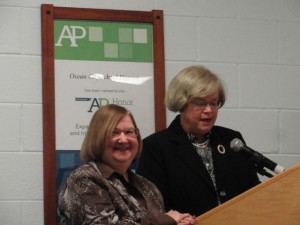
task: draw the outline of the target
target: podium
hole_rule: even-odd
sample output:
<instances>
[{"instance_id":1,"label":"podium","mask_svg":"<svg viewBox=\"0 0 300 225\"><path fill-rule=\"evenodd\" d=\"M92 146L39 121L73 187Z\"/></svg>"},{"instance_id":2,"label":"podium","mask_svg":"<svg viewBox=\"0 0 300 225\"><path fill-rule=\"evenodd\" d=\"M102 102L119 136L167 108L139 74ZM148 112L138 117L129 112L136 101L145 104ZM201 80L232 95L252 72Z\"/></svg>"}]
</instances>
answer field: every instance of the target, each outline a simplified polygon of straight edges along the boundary
<instances>
[{"instance_id":1,"label":"podium","mask_svg":"<svg viewBox=\"0 0 300 225\"><path fill-rule=\"evenodd\" d=\"M247 191L241 194L221 205L201 215L196 218L196 225L300 225L300 165L297 165L275 176Z\"/></svg>"}]
</instances>

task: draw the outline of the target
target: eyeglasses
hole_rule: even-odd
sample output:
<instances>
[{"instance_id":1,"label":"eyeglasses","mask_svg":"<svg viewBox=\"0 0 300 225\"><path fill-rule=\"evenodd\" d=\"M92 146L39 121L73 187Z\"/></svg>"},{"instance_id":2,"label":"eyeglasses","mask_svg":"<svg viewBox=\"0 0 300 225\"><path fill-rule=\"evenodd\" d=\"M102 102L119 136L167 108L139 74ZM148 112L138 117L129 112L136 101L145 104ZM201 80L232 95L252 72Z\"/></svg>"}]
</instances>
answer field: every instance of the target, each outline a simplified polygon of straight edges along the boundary
<instances>
[{"instance_id":1,"label":"eyeglasses","mask_svg":"<svg viewBox=\"0 0 300 225\"><path fill-rule=\"evenodd\" d=\"M130 138L134 138L138 136L139 132L139 130L135 128L130 128L126 129L114 129L112 136L113 138L117 138L118 137L123 133L126 137Z\"/></svg>"},{"instance_id":2,"label":"eyeglasses","mask_svg":"<svg viewBox=\"0 0 300 225\"><path fill-rule=\"evenodd\" d=\"M202 110L207 109L205 108L209 105L212 110L215 110L219 108L219 102L217 101L210 102L206 102L202 100L198 99L193 99L195 100L191 100L191 103L195 106L193 107L197 110Z\"/></svg>"}]
</instances>

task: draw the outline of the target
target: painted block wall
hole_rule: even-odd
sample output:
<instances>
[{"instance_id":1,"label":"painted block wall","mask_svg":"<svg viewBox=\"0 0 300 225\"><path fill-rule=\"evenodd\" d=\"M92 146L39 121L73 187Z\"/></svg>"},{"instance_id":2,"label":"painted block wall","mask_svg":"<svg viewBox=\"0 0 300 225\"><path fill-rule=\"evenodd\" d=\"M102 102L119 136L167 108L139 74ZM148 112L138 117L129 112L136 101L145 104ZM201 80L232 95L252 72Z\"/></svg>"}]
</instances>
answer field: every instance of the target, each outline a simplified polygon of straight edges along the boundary
<instances>
[{"instance_id":1,"label":"painted block wall","mask_svg":"<svg viewBox=\"0 0 300 225\"><path fill-rule=\"evenodd\" d=\"M241 131L249 146L263 153L268 157L288 168L300 163L300 151L298 143L300 130L300 0L209 0L125 0L62 0L58 1L27 0L0 0L0 141L0 225L43 225L43 185L42 112L41 57L41 33L40 10L41 4L53 4L57 6L92 8L138 10L148 11L154 9L164 10L166 85L184 67L196 64L202 64L219 74L226 84L228 97L225 107L220 110L217 124L229 127ZM167 111L167 124L171 122L175 115Z\"/></svg>"}]
</instances>

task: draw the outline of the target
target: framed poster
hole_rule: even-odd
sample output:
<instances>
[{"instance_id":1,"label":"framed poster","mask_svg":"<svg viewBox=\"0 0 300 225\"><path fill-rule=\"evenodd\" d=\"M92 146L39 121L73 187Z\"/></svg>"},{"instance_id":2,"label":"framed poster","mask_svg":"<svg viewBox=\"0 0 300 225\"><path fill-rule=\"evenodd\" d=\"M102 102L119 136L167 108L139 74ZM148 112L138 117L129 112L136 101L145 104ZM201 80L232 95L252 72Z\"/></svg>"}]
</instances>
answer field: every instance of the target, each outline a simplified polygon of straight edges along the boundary
<instances>
[{"instance_id":1,"label":"framed poster","mask_svg":"<svg viewBox=\"0 0 300 225\"><path fill-rule=\"evenodd\" d=\"M58 223L57 208L57 196L60 188L71 171L82 163L79 156L80 148L90 120L94 112L103 105L110 104L117 104L128 108L133 114L143 137L166 127L166 115L163 101L165 88L164 48L163 27L163 14L162 10L144 11L114 10L58 7L44 3L41 8L42 28L42 66L43 98L43 137L44 159L44 215L45 225L53 225Z\"/></svg>"}]
</instances>

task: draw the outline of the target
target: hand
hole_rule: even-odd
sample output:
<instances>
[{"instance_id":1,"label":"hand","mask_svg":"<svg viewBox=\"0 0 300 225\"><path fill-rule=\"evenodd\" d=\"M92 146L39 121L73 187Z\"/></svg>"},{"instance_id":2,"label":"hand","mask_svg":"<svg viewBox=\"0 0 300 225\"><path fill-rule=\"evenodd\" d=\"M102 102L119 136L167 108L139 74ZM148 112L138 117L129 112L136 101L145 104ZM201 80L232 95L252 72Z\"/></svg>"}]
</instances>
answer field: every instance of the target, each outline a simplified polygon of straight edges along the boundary
<instances>
[{"instance_id":1,"label":"hand","mask_svg":"<svg viewBox=\"0 0 300 225\"><path fill-rule=\"evenodd\" d=\"M183 218L178 224L179 225L193 225L197 222L196 221L195 217L188 214L188 216Z\"/></svg>"},{"instance_id":2,"label":"hand","mask_svg":"<svg viewBox=\"0 0 300 225\"><path fill-rule=\"evenodd\" d=\"M166 213L166 214L173 218L176 222L179 225L194 225L196 221L195 218L195 216L191 216L190 214L186 213L181 213L175 210L171 210Z\"/></svg>"}]
</instances>

